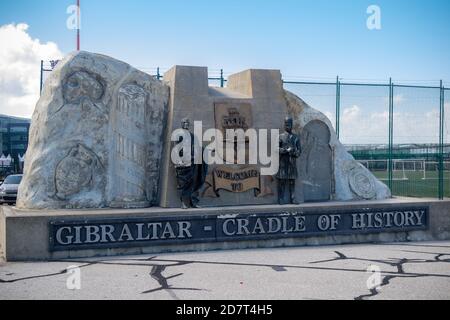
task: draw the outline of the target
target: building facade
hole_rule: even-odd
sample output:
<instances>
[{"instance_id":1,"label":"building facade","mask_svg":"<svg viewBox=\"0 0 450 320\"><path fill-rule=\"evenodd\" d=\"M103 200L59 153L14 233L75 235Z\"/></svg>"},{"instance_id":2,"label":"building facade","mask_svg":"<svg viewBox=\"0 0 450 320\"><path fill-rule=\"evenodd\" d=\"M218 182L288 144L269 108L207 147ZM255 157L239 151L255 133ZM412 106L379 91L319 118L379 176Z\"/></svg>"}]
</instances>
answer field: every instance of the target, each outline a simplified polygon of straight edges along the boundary
<instances>
[{"instance_id":1,"label":"building facade","mask_svg":"<svg viewBox=\"0 0 450 320\"><path fill-rule=\"evenodd\" d=\"M6 157L10 156L13 161L9 164L5 162L0 163L0 177L11 173L19 173L23 170L20 164L20 160L25 154L27 150L30 125L30 119L14 117L4 115L0 115L0 157L4 156Z\"/></svg>"}]
</instances>

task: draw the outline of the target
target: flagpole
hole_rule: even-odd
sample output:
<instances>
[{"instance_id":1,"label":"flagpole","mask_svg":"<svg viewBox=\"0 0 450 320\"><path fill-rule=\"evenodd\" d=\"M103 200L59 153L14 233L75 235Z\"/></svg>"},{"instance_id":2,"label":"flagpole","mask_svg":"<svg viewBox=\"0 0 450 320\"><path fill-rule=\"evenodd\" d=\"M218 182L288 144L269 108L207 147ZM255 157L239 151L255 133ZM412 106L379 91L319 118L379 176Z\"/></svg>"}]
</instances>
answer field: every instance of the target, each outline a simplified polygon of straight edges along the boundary
<instances>
[{"instance_id":1,"label":"flagpole","mask_svg":"<svg viewBox=\"0 0 450 320\"><path fill-rule=\"evenodd\" d=\"M80 0L77 0L77 51L80 51Z\"/></svg>"}]
</instances>

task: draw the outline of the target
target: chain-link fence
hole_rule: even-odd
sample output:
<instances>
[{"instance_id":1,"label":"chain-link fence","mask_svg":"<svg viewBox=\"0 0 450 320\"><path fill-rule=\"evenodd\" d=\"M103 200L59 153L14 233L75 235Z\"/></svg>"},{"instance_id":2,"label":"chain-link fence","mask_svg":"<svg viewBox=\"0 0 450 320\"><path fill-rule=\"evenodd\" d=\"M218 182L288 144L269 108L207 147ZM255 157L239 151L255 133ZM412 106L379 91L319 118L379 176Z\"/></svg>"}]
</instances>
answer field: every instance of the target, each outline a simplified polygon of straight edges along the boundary
<instances>
[{"instance_id":1,"label":"chain-link fence","mask_svg":"<svg viewBox=\"0 0 450 320\"><path fill-rule=\"evenodd\" d=\"M391 81L384 83L364 83L346 82L338 79L334 82L304 82L285 81L285 88L296 94L312 106L327 115L332 122L341 141L352 155L391 188L393 194L397 196L439 198L450 197L450 145L448 88L444 88L442 82L436 86L411 85L395 84Z\"/></svg>"},{"instance_id":2,"label":"chain-link fence","mask_svg":"<svg viewBox=\"0 0 450 320\"><path fill-rule=\"evenodd\" d=\"M442 82L434 86L396 84L390 80L385 82L363 81L347 81L337 78L330 81L284 81L284 87L298 96L311 106L325 114L331 121L340 140L354 157L391 188L393 195L397 196L435 198L442 199L450 196L450 88L445 88ZM221 69L209 69L209 85L224 88L228 74ZM163 75L167 68L139 68L159 79L163 79ZM55 61L41 64L41 80L45 81L45 73L53 69Z\"/></svg>"}]
</instances>

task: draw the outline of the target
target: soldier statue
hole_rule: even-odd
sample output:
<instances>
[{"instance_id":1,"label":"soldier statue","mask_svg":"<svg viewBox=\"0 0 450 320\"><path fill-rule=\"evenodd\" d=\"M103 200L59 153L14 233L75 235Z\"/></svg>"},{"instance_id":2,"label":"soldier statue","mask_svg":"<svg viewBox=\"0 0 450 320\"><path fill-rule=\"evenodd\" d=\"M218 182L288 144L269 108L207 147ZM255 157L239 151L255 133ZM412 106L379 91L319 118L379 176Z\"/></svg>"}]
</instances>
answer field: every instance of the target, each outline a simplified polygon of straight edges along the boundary
<instances>
[{"instance_id":1,"label":"soldier statue","mask_svg":"<svg viewBox=\"0 0 450 320\"><path fill-rule=\"evenodd\" d=\"M279 165L280 163L279 171L277 175L278 183L278 194L279 204L286 204L285 200L287 195L289 196L289 203L294 204L300 203L296 200L295 191L296 179L298 178L297 161L301 154L301 145L299 136L293 133L292 134L293 126L293 120L290 116L285 119L285 132L280 135L279 142Z\"/></svg>"},{"instance_id":2,"label":"soldier statue","mask_svg":"<svg viewBox=\"0 0 450 320\"><path fill-rule=\"evenodd\" d=\"M195 208L199 208L199 191L204 184L207 172L207 164L202 161L202 164L195 164L194 160L195 156L195 144L194 142L195 136L189 131L190 127L190 120L186 118L181 121L181 128L189 132L191 139L191 156L188 163L181 163L175 164L177 183L177 187L181 192L181 205L182 209ZM181 148L179 156L183 158L183 151ZM183 137L180 137L178 143L182 143Z\"/></svg>"}]
</instances>

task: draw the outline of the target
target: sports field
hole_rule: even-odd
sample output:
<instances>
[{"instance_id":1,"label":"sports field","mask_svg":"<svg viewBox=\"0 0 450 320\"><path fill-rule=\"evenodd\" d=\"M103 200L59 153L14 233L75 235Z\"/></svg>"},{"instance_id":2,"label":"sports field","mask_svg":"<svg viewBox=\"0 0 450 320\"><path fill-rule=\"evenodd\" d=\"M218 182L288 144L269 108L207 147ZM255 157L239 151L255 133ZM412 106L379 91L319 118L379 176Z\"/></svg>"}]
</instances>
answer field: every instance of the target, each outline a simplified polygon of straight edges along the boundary
<instances>
[{"instance_id":1,"label":"sports field","mask_svg":"<svg viewBox=\"0 0 450 320\"><path fill-rule=\"evenodd\" d=\"M435 170L423 172L424 171L400 171L393 171L393 184L392 193L396 196L428 198L438 198L439 182L438 172ZM444 171L444 197L450 197L450 171ZM387 184L388 180L388 171L373 171L372 173L378 178Z\"/></svg>"}]
</instances>

